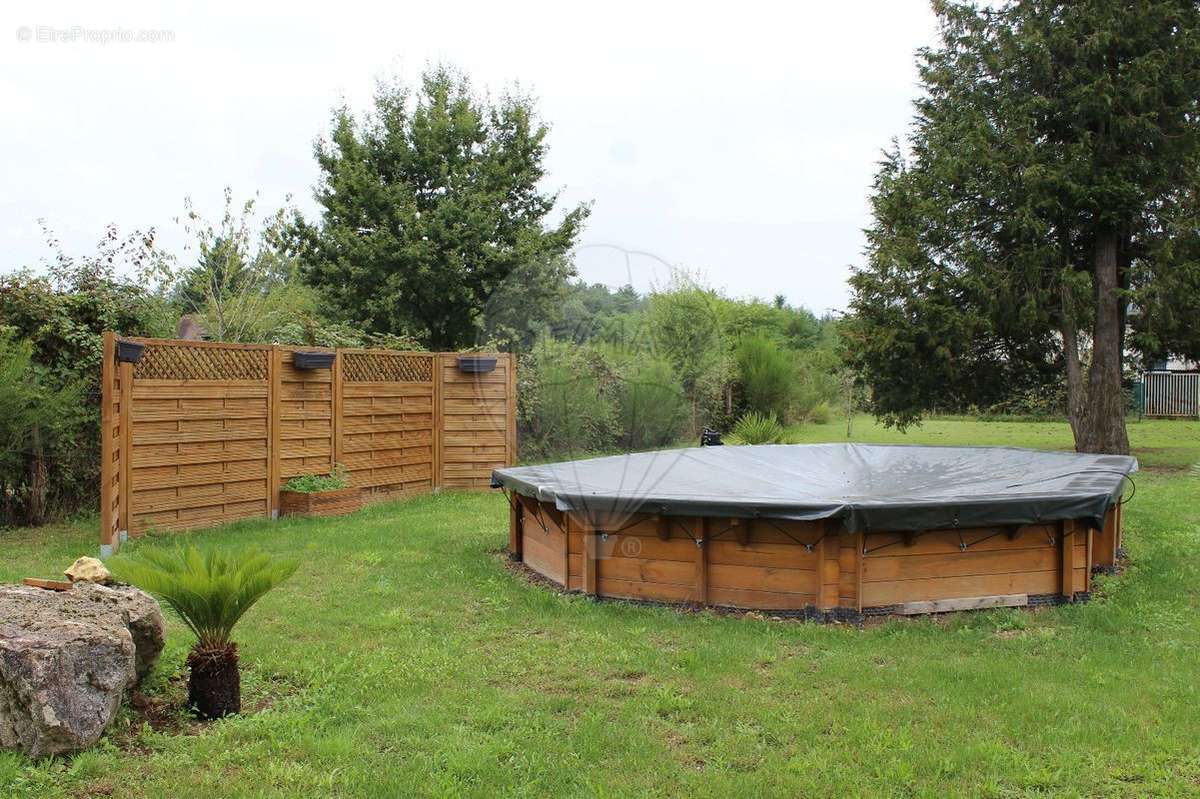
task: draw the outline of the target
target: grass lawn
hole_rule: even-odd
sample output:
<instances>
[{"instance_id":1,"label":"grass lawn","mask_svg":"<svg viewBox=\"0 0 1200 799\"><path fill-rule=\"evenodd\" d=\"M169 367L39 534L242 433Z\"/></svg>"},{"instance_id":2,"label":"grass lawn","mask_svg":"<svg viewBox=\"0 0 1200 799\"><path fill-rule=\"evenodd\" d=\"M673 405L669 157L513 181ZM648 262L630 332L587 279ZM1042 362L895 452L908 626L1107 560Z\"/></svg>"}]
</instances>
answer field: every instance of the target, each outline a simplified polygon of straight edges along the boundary
<instances>
[{"instance_id":1,"label":"grass lawn","mask_svg":"<svg viewBox=\"0 0 1200 799\"><path fill-rule=\"evenodd\" d=\"M1126 516L1131 567L1121 577L1101 579L1093 602L1037 612L1001 610L856 628L689 613L557 595L508 574L499 554L507 533L507 506L499 494L442 494L326 520L249 523L193 534L203 542L249 542L304 558L298 575L252 610L239 629L246 705L258 711L201 728L189 724L169 733L138 726L130 712L97 748L71 759L32 764L17 755L0 753L0 796L576 796L1198 796L1200 787L1200 423L1140 422L1129 427L1143 470ZM1070 448L1065 424L935 420L903 436L856 418L854 440ZM0 582L61 571L75 556L97 550L94 522L0 533ZM149 691L174 693L188 641L182 626L172 620L168 645ZM792 431L800 441L842 440L845 421Z\"/></svg>"}]
</instances>

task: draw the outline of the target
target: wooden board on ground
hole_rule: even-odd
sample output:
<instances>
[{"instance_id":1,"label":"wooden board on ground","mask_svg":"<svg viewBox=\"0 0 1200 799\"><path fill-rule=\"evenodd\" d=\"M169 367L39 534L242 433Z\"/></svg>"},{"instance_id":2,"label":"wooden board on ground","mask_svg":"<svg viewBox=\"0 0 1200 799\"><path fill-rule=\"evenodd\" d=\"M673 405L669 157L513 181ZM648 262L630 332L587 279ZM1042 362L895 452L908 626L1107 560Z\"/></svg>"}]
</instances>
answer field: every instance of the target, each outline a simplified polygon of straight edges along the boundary
<instances>
[{"instance_id":1,"label":"wooden board on ground","mask_svg":"<svg viewBox=\"0 0 1200 799\"><path fill-rule=\"evenodd\" d=\"M900 605L895 612L899 615L922 615L965 610L1007 607L1020 607L1028 605L1028 594L1013 594L1011 595L1001 595L911 602Z\"/></svg>"}]
</instances>

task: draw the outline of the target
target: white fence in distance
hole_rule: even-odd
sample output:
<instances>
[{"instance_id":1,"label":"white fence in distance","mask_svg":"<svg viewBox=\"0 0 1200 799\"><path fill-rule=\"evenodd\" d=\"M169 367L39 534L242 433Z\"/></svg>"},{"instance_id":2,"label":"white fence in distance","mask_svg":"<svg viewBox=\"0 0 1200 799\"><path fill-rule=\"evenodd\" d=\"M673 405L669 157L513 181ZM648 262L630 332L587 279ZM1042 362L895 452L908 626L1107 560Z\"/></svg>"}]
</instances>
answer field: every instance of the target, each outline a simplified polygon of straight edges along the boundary
<instances>
[{"instance_id":1,"label":"white fence in distance","mask_svg":"<svg viewBox=\"0 0 1200 799\"><path fill-rule=\"evenodd\" d=\"M1143 374L1143 414L1148 417L1200 417L1200 372L1158 371L1148 371Z\"/></svg>"}]
</instances>

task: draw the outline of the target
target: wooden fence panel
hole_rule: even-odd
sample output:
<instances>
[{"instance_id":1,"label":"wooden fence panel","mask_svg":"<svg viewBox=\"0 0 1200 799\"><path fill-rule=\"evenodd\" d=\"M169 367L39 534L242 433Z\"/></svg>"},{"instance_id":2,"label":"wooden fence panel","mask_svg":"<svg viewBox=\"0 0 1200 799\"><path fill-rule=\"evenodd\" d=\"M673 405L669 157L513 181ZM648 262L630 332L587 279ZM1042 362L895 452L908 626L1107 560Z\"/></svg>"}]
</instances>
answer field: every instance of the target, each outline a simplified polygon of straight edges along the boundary
<instances>
[{"instance_id":1,"label":"wooden fence panel","mask_svg":"<svg viewBox=\"0 0 1200 799\"><path fill-rule=\"evenodd\" d=\"M433 383L433 362L436 356L425 353L402 353L374 350L340 350L341 400L338 425L340 461L349 472L351 485L362 488L365 502L430 491L434 488Z\"/></svg>"},{"instance_id":2,"label":"wooden fence panel","mask_svg":"<svg viewBox=\"0 0 1200 799\"><path fill-rule=\"evenodd\" d=\"M492 470L516 461L515 402L515 373L514 360L511 355L499 355L494 371L480 374L464 373L459 370L455 353L439 355L439 367L442 416L439 426L441 473L440 485L451 488L488 488Z\"/></svg>"},{"instance_id":3,"label":"wooden fence panel","mask_svg":"<svg viewBox=\"0 0 1200 799\"><path fill-rule=\"evenodd\" d=\"M428 492L439 487L487 488L492 469L515 462L515 373L511 356L499 355L495 371L480 375L460 373L456 355L348 349L337 350L332 369L296 369L293 348L134 338L146 348L137 364L115 362L115 337L106 333L103 369L101 544L112 547L125 529L131 534L214 525L245 518L275 515L280 486L295 475L327 472L340 463L368 501Z\"/></svg>"},{"instance_id":4,"label":"wooden fence panel","mask_svg":"<svg viewBox=\"0 0 1200 799\"><path fill-rule=\"evenodd\" d=\"M135 368L130 488L132 521L130 533L137 536L149 530L181 529L268 514L269 510L268 483L268 385L265 380L206 380L202 381L138 380Z\"/></svg>"},{"instance_id":5,"label":"wooden fence panel","mask_svg":"<svg viewBox=\"0 0 1200 799\"><path fill-rule=\"evenodd\" d=\"M279 376L275 387L279 401L279 430L277 434L280 462L280 479L285 482L292 477L304 474L329 472L334 467L333 426L334 408L333 385L333 370L323 369L304 370L296 369L293 364L294 351L282 350L280 354Z\"/></svg>"}]
</instances>

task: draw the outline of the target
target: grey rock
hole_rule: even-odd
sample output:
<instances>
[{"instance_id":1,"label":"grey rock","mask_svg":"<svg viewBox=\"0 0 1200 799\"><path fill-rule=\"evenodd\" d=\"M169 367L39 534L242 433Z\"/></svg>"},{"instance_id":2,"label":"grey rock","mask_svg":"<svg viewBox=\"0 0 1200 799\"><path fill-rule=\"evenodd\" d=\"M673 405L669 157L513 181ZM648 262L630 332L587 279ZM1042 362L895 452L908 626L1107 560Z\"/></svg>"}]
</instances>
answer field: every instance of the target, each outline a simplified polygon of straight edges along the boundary
<instances>
[{"instance_id":1,"label":"grey rock","mask_svg":"<svg viewBox=\"0 0 1200 799\"><path fill-rule=\"evenodd\" d=\"M69 594L107 608L114 613L123 613L134 643L136 660L136 678L139 683L152 669L164 647L165 639L165 623L159 604L153 597L130 585L114 585L104 586L85 582L81 582L74 585Z\"/></svg>"},{"instance_id":2,"label":"grey rock","mask_svg":"<svg viewBox=\"0 0 1200 799\"><path fill-rule=\"evenodd\" d=\"M0 586L0 747L20 749L33 759L78 751L95 743L115 715L127 690L135 684L140 674L149 670L162 647L162 618L153 599L132 588L81 584L64 593L22 586ZM145 652L139 651L135 641L144 641Z\"/></svg>"}]
</instances>

